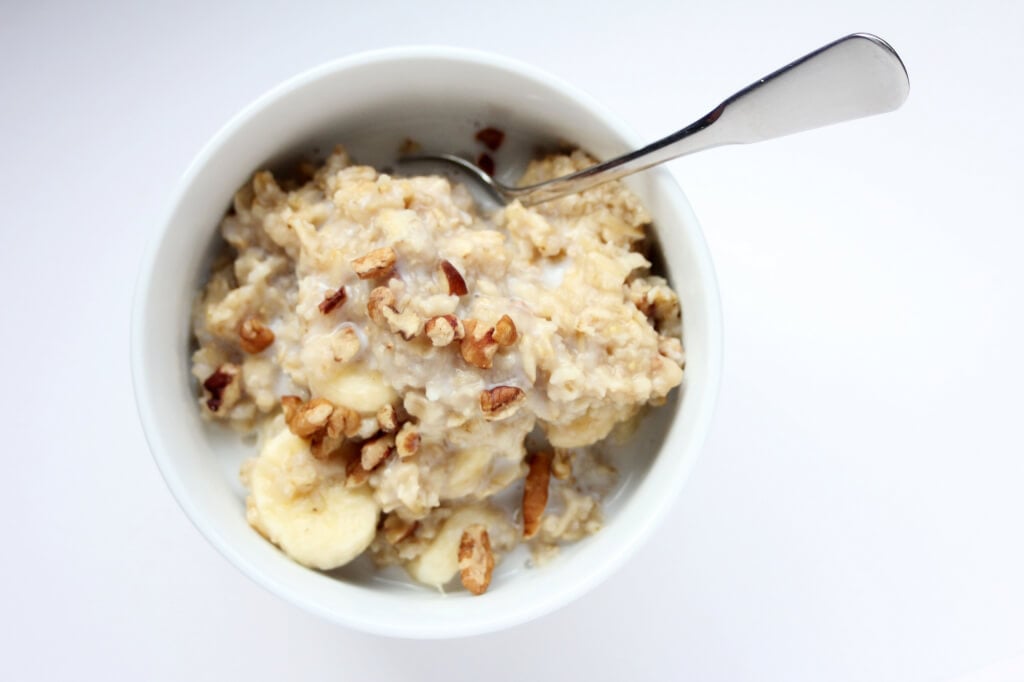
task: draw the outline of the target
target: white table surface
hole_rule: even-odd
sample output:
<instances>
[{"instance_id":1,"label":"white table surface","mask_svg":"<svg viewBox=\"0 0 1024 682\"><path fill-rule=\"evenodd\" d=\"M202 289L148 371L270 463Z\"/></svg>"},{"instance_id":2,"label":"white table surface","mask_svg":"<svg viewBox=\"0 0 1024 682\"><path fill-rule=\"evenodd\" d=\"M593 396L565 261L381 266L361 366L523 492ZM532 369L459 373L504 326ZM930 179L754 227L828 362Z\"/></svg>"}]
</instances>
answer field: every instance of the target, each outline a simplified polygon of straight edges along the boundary
<instances>
[{"instance_id":1,"label":"white table surface","mask_svg":"<svg viewBox=\"0 0 1024 682\"><path fill-rule=\"evenodd\" d=\"M0 348L5 374L0 615L1 679L352 680L613 679L903 681L1024 679L1024 339L1023 134L1024 6L1016 2L818 2L541 2L263 3L6 3L0 22L0 193L2 200L0 271L7 294ZM670 165L701 219L717 265L725 311L726 361L719 408L702 458L667 523L627 566L592 594L550 616L506 632L448 642L403 642L351 632L308 615L255 586L212 549L181 513L150 458L135 413L127 356L130 300L140 254L179 176L203 143L238 109L284 78L334 57L381 46L429 42L485 48L537 64L591 92L652 140L693 119L738 87L828 40L863 29L891 40L908 64L913 91L901 112L757 146L716 150Z\"/></svg>"}]
</instances>

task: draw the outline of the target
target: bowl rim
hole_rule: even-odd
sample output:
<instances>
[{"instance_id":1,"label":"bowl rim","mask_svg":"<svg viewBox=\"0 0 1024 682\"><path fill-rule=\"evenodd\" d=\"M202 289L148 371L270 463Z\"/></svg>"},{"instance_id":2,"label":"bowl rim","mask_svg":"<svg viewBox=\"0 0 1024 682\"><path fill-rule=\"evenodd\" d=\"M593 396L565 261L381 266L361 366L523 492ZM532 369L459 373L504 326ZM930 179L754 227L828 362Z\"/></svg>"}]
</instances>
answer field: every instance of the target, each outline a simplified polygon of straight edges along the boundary
<instances>
[{"instance_id":1,"label":"bowl rim","mask_svg":"<svg viewBox=\"0 0 1024 682\"><path fill-rule=\"evenodd\" d=\"M175 212L199 173L231 136L269 105L314 82L338 72L377 63L422 59L448 59L517 74L576 101L624 140L638 148L644 143L638 134L592 96L556 76L530 64L495 53L467 48L425 44L390 47L363 51L329 61L293 75L263 93L236 113L204 144L178 180L149 234L136 279L131 310L130 335L130 366L136 407L148 447L168 488L193 525L238 570L271 593L329 621L366 632L385 636L430 639L478 635L507 628L543 616L582 596L615 573L658 528L677 499L707 438L718 397L722 373L723 331L720 295L712 259L699 222L682 188L663 166L644 171L658 179L657 193L676 193L673 211L693 227L690 245L701 270L698 276L707 308L707 381L702 387L702 400L686 407L697 413L688 437L693 454L686 465L675 467L664 497L654 501L626 545L596 564L569 589L552 592L503 614L483 616L464 623L429 624L384 622L355 613L341 613L270 577L240 552L197 509L167 450L163 448L160 421L146 398L147 372L144 360L147 334L145 326L146 304L153 282L149 277L160 255L160 248Z\"/></svg>"}]
</instances>

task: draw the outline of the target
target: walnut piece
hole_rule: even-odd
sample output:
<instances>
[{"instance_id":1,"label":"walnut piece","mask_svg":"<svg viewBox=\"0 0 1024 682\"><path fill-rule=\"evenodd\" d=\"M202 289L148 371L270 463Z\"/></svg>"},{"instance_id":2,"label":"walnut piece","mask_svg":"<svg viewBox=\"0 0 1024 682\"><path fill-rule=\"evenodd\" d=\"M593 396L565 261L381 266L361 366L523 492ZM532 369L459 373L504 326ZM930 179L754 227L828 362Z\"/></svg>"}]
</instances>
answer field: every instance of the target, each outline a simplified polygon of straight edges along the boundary
<instances>
[{"instance_id":1,"label":"walnut piece","mask_svg":"<svg viewBox=\"0 0 1024 682\"><path fill-rule=\"evenodd\" d=\"M260 353L272 344L275 338L273 331L264 325L258 317L248 317L239 325L239 332L240 344L242 348L246 353L253 354Z\"/></svg>"},{"instance_id":2,"label":"walnut piece","mask_svg":"<svg viewBox=\"0 0 1024 682\"><path fill-rule=\"evenodd\" d=\"M547 451L542 451L529 456L527 461L529 468L525 481L522 504L523 528L523 537L527 539L532 538L539 529L542 516L547 503L552 455Z\"/></svg>"},{"instance_id":3,"label":"walnut piece","mask_svg":"<svg viewBox=\"0 0 1024 682\"><path fill-rule=\"evenodd\" d=\"M318 306L321 313L326 315L343 305L347 299L347 293L345 287L341 286L336 291L328 293Z\"/></svg>"},{"instance_id":4,"label":"walnut piece","mask_svg":"<svg viewBox=\"0 0 1024 682\"><path fill-rule=\"evenodd\" d=\"M467 363L482 369L488 369L492 367L493 359L499 347L493 336L494 329L486 327L475 320L471 319L464 322L465 335L460 344L460 351L463 358Z\"/></svg>"},{"instance_id":5,"label":"walnut piece","mask_svg":"<svg viewBox=\"0 0 1024 682\"><path fill-rule=\"evenodd\" d=\"M212 412L216 413L222 408L229 409L241 398L240 379L239 381L240 369L237 365L230 363L224 363L202 383L204 390L209 393L209 397L206 401L207 408Z\"/></svg>"},{"instance_id":6,"label":"walnut piece","mask_svg":"<svg viewBox=\"0 0 1024 682\"><path fill-rule=\"evenodd\" d=\"M421 438L418 429L410 422L406 422L401 428L395 438L396 447L398 455L402 460L414 456L419 449Z\"/></svg>"},{"instance_id":7,"label":"walnut piece","mask_svg":"<svg viewBox=\"0 0 1024 682\"><path fill-rule=\"evenodd\" d=\"M472 524L464 530L460 541L458 553L458 563L461 581L464 587L474 595L481 595L489 588L495 563L487 529L482 524Z\"/></svg>"},{"instance_id":8,"label":"walnut piece","mask_svg":"<svg viewBox=\"0 0 1024 682\"><path fill-rule=\"evenodd\" d=\"M479 398L480 407L486 419L490 421L502 420L511 416L516 412L525 400L525 392L517 387L503 385L481 391Z\"/></svg>"},{"instance_id":9,"label":"walnut piece","mask_svg":"<svg viewBox=\"0 0 1024 682\"><path fill-rule=\"evenodd\" d=\"M446 346L457 340L461 340L465 335L465 330L461 321L455 315L448 314L431 318L425 323L424 332L430 340L433 345L439 347Z\"/></svg>"},{"instance_id":10,"label":"walnut piece","mask_svg":"<svg viewBox=\"0 0 1024 682\"><path fill-rule=\"evenodd\" d=\"M378 279L386 277L392 273L396 259L396 251L391 247L383 247L372 251L352 261L353 268L360 279Z\"/></svg>"},{"instance_id":11,"label":"walnut piece","mask_svg":"<svg viewBox=\"0 0 1024 682\"><path fill-rule=\"evenodd\" d=\"M310 439L326 429L328 422L334 411L334 406L327 400L323 398L314 398L304 404L297 396L282 396L282 407L287 425L295 435L305 439Z\"/></svg>"},{"instance_id":12,"label":"walnut piece","mask_svg":"<svg viewBox=\"0 0 1024 682\"><path fill-rule=\"evenodd\" d=\"M509 346L515 343L518 338L518 332L513 320L507 315L503 315L495 325L493 334L493 338L500 346L505 347Z\"/></svg>"},{"instance_id":13,"label":"walnut piece","mask_svg":"<svg viewBox=\"0 0 1024 682\"><path fill-rule=\"evenodd\" d=\"M446 260L442 260L439 267L446 280L448 287L448 291L450 295L459 296L467 295L468 291L466 284L462 276L452 263Z\"/></svg>"},{"instance_id":14,"label":"walnut piece","mask_svg":"<svg viewBox=\"0 0 1024 682\"><path fill-rule=\"evenodd\" d=\"M360 452L360 459L362 468L368 471L371 471L384 461L395 449L395 439L393 435L388 434L384 434L375 438L365 441L362 446Z\"/></svg>"},{"instance_id":15,"label":"walnut piece","mask_svg":"<svg viewBox=\"0 0 1024 682\"><path fill-rule=\"evenodd\" d=\"M381 431L385 433L393 433L398 427L398 420L396 408L390 404L385 404L377 411L376 418Z\"/></svg>"},{"instance_id":16,"label":"walnut piece","mask_svg":"<svg viewBox=\"0 0 1024 682\"><path fill-rule=\"evenodd\" d=\"M384 536L387 542L392 545L396 545L412 535L418 527L418 522L404 519L396 513L392 512L385 517L383 524L383 530Z\"/></svg>"},{"instance_id":17,"label":"walnut piece","mask_svg":"<svg viewBox=\"0 0 1024 682\"><path fill-rule=\"evenodd\" d=\"M332 455L340 449L345 440L344 434L336 434L332 435L325 430L319 432L312 437L310 444L313 457L322 461L329 459Z\"/></svg>"}]
</instances>

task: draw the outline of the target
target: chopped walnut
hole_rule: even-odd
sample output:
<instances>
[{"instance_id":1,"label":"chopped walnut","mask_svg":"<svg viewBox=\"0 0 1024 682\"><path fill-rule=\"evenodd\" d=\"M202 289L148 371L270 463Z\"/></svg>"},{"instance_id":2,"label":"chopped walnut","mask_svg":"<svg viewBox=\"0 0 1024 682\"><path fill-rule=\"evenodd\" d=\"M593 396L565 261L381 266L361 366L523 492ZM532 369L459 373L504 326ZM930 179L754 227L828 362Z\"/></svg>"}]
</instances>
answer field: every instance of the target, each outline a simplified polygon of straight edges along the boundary
<instances>
[{"instance_id":1,"label":"chopped walnut","mask_svg":"<svg viewBox=\"0 0 1024 682\"><path fill-rule=\"evenodd\" d=\"M448 285L448 291L450 295L458 296L462 296L468 293L466 284L462 276L452 263L446 260L442 260L439 267Z\"/></svg>"},{"instance_id":2,"label":"chopped walnut","mask_svg":"<svg viewBox=\"0 0 1024 682\"><path fill-rule=\"evenodd\" d=\"M461 581L465 588L476 596L482 594L487 590L491 580L495 562L488 533L485 527L480 524L473 524L464 529L460 542L458 553L458 563Z\"/></svg>"},{"instance_id":3,"label":"chopped walnut","mask_svg":"<svg viewBox=\"0 0 1024 682\"><path fill-rule=\"evenodd\" d=\"M430 318L425 324L424 331L434 346L446 346L457 340L461 340L465 335L465 329L460 319L454 315L450 314Z\"/></svg>"},{"instance_id":4,"label":"chopped walnut","mask_svg":"<svg viewBox=\"0 0 1024 682\"><path fill-rule=\"evenodd\" d=\"M275 336L272 330L264 325L258 317L248 317L239 326L239 332L240 345L245 352L251 354L260 353L268 347L274 342Z\"/></svg>"},{"instance_id":5,"label":"chopped walnut","mask_svg":"<svg viewBox=\"0 0 1024 682\"><path fill-rule=\"evenodd\" d=\"M493 335L494 340L501 346L505 347L514 344L518 338L518 332L513 320L507 315L503 315L495 325Z\"/></svg>"},{"instance_id":6,"label":"chopped walnut","mask_svg":"<svg viewBox=\"0 0 1024 682\"><path fill-rule=\"evenodd\" d=\"M494 329L486 327L475 320L470 319L464 322L465 335L460 344L460 351L463 358L467 363L482 369L487 369L491 368L494 357L499 347L493 336Z\"/></svg>"},{"instance_id":7,"label":"chopped walnut","mask_svg":"<svg viewBox=\"0 0 1024 682\"><path fill-rule=\"evenodd\" d=\"M551 465L551 475L558 480L564 481L570 479L572 475L572 452L556 447Z\"/></svg>"},{"instance_id":8,"label":"chopped walnut","mask_svg":"<svg viewBox=\"0 0 1024 682\"><path fill-rule=\"evenodd\" d=\"M402 460L414 456L419 449L421 438L418 429L410 422L406 422L401 428L395 438L396 447L398 455Z\"/></svg>"},{"instance_id":9,"label":"chopped walnut","mask_svg":"<svg viewBox=\"0 0 1024 682\"><path fill-rule=\"evenodd\" d=\"M396 251L391 247L383 247L372 251L352 261L355 272L360 279L378 279L386 277L392 273L396 258Z\"/></svg>"},{"instance_id":10,"label":"chopped walnut","mask_svg":"<svg viewBox=\"0 0 1024 682\"><path fill-rule=\"evenodd\" d=\"M527 539L532 538L539 529L542 516L547 503L552 455L547 451L540 451L527 458L529 469L525 482L522 503L523 529L523 537Z\"/></svg>"},{"instance_id":11,"label":"chopped walnut","mask_svg":"<svg viewBox=\"0 0 1024 682\"><path fill-rule=\"evenodd\" d=\"M412 535L418 527L418 522L404 519L396 513L392 512L385 517L383 524L383 530L384 536L387 542L392 545L396 545Z\"/></svg>"},{"instance_id":12,"label":"chopped walnut","mask_svg":"<svg viewBox=\"0 0 1024 682\"><path fill-rule=\"evenodd\" d=\"M385 404L377 411L376 418L381 431L385 433L393 433L398 427L398 418L396 408L390 404Z\"/></svg>"},{"instance_id":13,"label":"chopped walnut","mask_svg":"<svg viewBox=\"0 0 1024 682\"><path fill-rule=\"evenodd\" d=\"M224 363L202 383L204 390L209 393L209 397L206 401L207 408L212 412L216 413L222 408L229 409L241 398L240 379L240 369L237 365L230 363Z\"/></svg>"},{"instance_id":14,"label":"chopped walnut","mask_svg":"<svg viewBox=\"0 0 1024 682\"><path fill-rule=\"evenodd\" d=\"M395 449L395 437L389 434L384 434L363 443L360 452L360 459L362 468L368 471L372 470L385 460Z\"/></svg>"},{"instance_id":15,"label":"chopped walnut","mask_svg":"<svg viewBox=\"0 0 1024 682\"><path fill-rule=\"evenodd\" d=\"M525 400L525 392L517 387L501 385L488 390L481 391L479 398L480 407L486 419L490 421L502 420L515 414Z\"/></svg>"},{"instance_id":16,"label":"chopped walnut","mask_svg":"<svg viewBox=\"0 0 1024 682\"><path fill-rule=\"evenodd\" d=\"M314 398L303 404L299 400L299 404L295 404L296 396L283 396L282 401L282 406L289 429L300 438L309 439L326 429L329 420L334 410L334 406L327 400L323 398Z\"/></svg>"},{"instance_id":17,"label":"chopped walnut","mask_svg":"<svg viewBox=\"0 0 1024 682\"><path fill-rule=\"evenodd\" d=\"M326 315L344 304L347 299L347 293L345 287L341 286L336 291L328 293L318 306L321 313Z\"/></svg>"}]
</instances>

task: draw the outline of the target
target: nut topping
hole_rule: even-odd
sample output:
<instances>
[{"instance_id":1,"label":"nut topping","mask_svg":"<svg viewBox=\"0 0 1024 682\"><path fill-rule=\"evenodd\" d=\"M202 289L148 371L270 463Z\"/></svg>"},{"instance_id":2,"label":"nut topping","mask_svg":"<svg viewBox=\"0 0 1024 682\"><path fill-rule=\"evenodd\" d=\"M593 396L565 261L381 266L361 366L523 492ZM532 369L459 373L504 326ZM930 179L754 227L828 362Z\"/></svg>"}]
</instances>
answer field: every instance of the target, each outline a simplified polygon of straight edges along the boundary
<instances>
[{"instance_id":1,"label":"nut topping","mask_svg":"<svg viewBox=\"0 0 1024 682\"><path fill-rule=\"evenodd\" d=\"M327 315L344 304L347 299L347 293L345 287L341 286L336 291L328 293L318 306L321 313Z\"/></svg>"},{"instance_id":2,"label":"nut topping","mask_svg":"<svg viewBox=\"0 0 1024 682\"><path fill-rule=\"evenodd\" d=\"M513 320L506 314L501 317L494 327L493 338L500 346L505 347L512 345L518 338L518 333Z\"/></svg>"},{"instance_id":3,"label":"nut topping","mask_svg":"<svg viewBox=\"0 0 1024 682\"><path fill-rule=\"evenodd\" d=\"M360 451L360 459L362 468L368 471L371 471L387 458L395 450L395 439L393 435L385 434L364 442Z\"/></svg>"},{"instance_id":4,"label":"nut topping","mask_svg":"<svg viewBox=\"0 0 1024 682\"><path fill-rule=\"evenodd\" d=\"M360 457L353 457L346 463L346 479L345 484L346 488L353 488L364 484L369 478L371 472L362 467Z\"/></svg>"},{"instance_id":5,"label":"nut topping","mask_svg":"<svg viewBox=\"0 0 1024 682\"><path fill-rule=\"evenodd\" d=\"M447 282L448 286L448 291L450 295L459 296L467 295L468 291L466 284L462 276L452 263L446 260L442 260L439 267Z\"/></svg>"},{"instance_id":6,"label":"nut topping","mask_svg":"<svg viewBox=\"0 0 1024 682\"><path fill-rule=\"evenodd\" d=\"M323 398L315 398L303 404L297 396L283 396L282 401L282 407L286 422L293 433L301 438L309 439L317 435L327 427L328 421L334 410L334 406L327 400Z\"/></svg>"},{"instance_id":7,"label":"nut topping","mask_svg":"<svg viewBox=\"0 0 1024 682\"><path fill-rule=\"evenodd\" d=\"M345 406L336 406L327 423L326 433L329 437L336 438L345 437L350 438L354 436L359 432L361 425L361 417L358 412Z\"/></svg>"},{"instance_id":8,"label":"nut topping","mask_svg":"<svg viewBox=\"0 0 1024 682\"><path fill-rule=\"evenodd\" d=\"M240 374L240 367L231 363L224 363L202 383L203 387L210 395L206 402L207 408L212 412L217 412L221 407L230 408L237 402L240 397L241 392L239 384L236 380Z\"/></svg>"},{"instance_id":9,"label":"nut topping","mask_svg":"<svg viewBox=\"0 0 1024 682\"><path fill-rule=\"evenodd\" d=\"M275 338L273 331L267 327L256 317L249 317L242 322L239 328L240 345L245 352L251 354L260 353L272 344Z\"/></svg>"},{"instance_id":10,"label":"nut topping","mask_svg":"<svg viewBox=\"0 0 1024 682\"><path fill-rule=\"evenodd\" d=\"M488 534L486 528L480 524L472 524L465 529L461 537L458 553L458 563L461 581L465 588L475 595L483 594L487 589L491 581L494 565L494 558Z\"/></svg>"},{"instance_id":11,"label":"nut topping","mask_svg":"<svg viewBox=\"0 0 1024 682\"><path fill-rule=\"evenodd\" d=\"M377 411L376 418L381 431L385 433L393 433L398 427L398 422L397 413L394 405L389 404L385 404Z\"/></svg>"},{"instance_id":12,"label":"nut topping","mask_svg":"<svg viewBox=\"0 0 1024 682\"><path fill-rule=\"evenodd\" d=\"M527 461L529 468L525 481L522 504L523 526L523 537L527 539L532 538L539 529L542 516L547 503L552 455L547 451L541 451L530 456Z\"/></svg>"},{"instance_id":13,"label":"nut topping","mask_svg":"<svg viewBox=\"0 0 1024 682\"><path fill-rule=\"evenodd\" d=\"M425 324L424 331L434 346L446 346L457 340L461 340L465 335L465 330L462 322L455 315L449 314L430 318Z\"/></svg>"},{"instance_id":14,"label":"nut topping","mask_svg":"<svg viewBox=\"0 0 1024 682\"><path fill-rule=\"evenodd\" d=\"M525 394L523 390L517 387L509 386L497 386L492 389L481 391L479 398L480 407L486 419L492 421L508 418L514 414L525 400Z\"/></svg>"},{"instance_id":15,"label":"nut topping","mask_svg":"<svg viewBox=\"0 0 1024 682\"><path fill-rule=\"evenodd\" d=\"M405 459L416 454L419 448L421 439L418 429L409 422L405 422L402 426L395 439L398 455L401 459Z\"/></svg>"},{"instance_id":16,"label":"nut topping","mask_svg":"<svg viewBox=\"0 0 1024 682\"><path fill-rule=\"evenodd\" d=\"M375 288L370 292L367 305L367 312L372 321L381 326L385 326L387 321L384 315L384 310L388 310L398 313L395 307L396 303L396 298L391 289L385 286L380 286Z\"/></svg>"},{"instance_id":17,"label":"nut topping","mask_svg":"<svg viewBox=\"0 0 1024 682\"><path fill-rule=\"evenodd\" d=\"M465 335L460 344L460 351L463 358L467 363L482 369L487 369L491 368L494 357L498 349L498 344L493 337L494 328L487 329L477 321L471 319L464 322Z\"/></svg>"},{"instance_id":18,"label":"nut topping","mask_svg":"<svg viewBox=\"0 0 1024 682\"><path fill-rule=\"evenodd\" d=\"M379 279L391 275L396 259L396 251L391 247L383 247L372 251L359 258L353 260L352 264L357 275L361 279Z\"/></svg>"}]
</instances>

